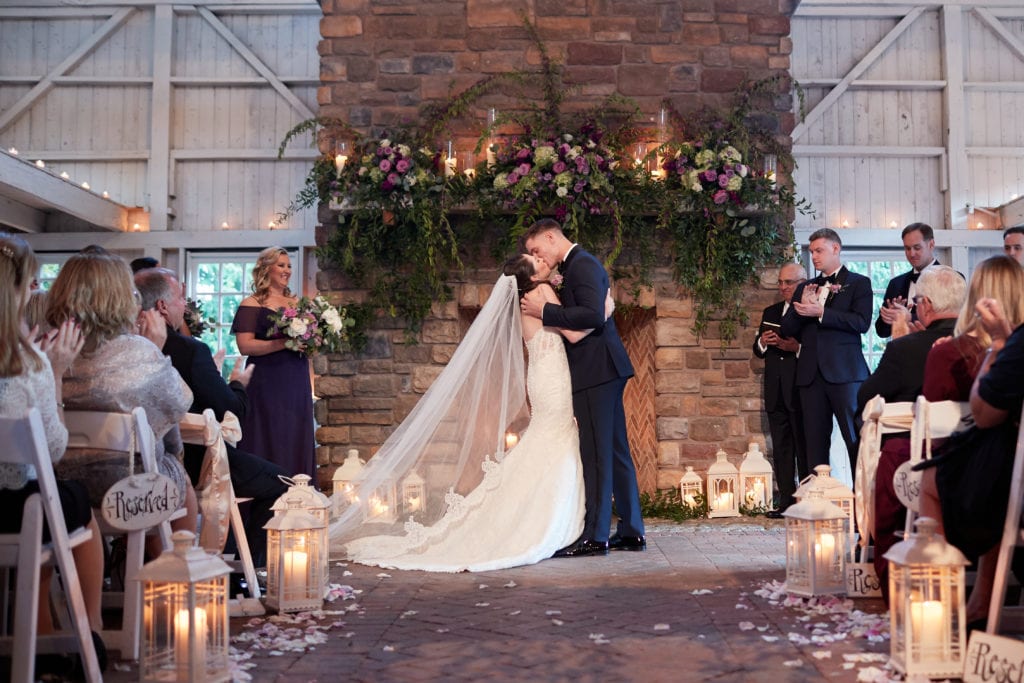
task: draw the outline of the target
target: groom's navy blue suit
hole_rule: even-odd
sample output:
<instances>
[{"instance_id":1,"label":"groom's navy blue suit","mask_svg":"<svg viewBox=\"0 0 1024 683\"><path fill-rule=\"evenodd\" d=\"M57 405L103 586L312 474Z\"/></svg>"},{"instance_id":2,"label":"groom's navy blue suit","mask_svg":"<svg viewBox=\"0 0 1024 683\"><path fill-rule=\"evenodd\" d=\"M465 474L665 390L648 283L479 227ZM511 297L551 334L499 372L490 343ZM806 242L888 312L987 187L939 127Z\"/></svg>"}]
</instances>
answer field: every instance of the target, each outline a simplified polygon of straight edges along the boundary
<instances>
[{"instance_id":1,"label":"groom's navy blue suit","mask_svg":"<svg viewBox=\"0 0 1024 683\"><path fill-rule=\"evenodd\" d=\"M796 385L800 391L800 402L803 412L807 460L811 468L819 464L828 464L832 429L832 416L835 416L849 453L851 471L855 471L861 417L856 414L858 387L869 375L861 347L861 336L870 328L873 306L871 284L867 277L851 272L843 265L836 273L835 291L826 301L821 319L801 316L792 305L782 318L780 335L797 338L801 344L796 365ZM824 278L818 277L800 284L794 292L793 301L800 302L806 285L827 286Z\"/></svg>"},{"instance_id":2,"label":"groom's navy blue suit","mask_svg":"<svg viewBox=\"0 0 1024 683\"><path fill-rule=\"evenodd\" d=\"M574 413L578 422L586 499L586 514L582 539L603 542L608 541L611 518L613 493L619 518L618 533L622 536L644 536L635 468L630 454L622 398L626 381L634 375L634 370L612 318L605 320L605 302L610 283L605 269L595 257L574 244L559 267L564 282L559 293L561 305L547 303L543 309L543 322L545 326L577 330L594 329L577 344L565 343L572 384Z\"/></svg>"}]
</instances>

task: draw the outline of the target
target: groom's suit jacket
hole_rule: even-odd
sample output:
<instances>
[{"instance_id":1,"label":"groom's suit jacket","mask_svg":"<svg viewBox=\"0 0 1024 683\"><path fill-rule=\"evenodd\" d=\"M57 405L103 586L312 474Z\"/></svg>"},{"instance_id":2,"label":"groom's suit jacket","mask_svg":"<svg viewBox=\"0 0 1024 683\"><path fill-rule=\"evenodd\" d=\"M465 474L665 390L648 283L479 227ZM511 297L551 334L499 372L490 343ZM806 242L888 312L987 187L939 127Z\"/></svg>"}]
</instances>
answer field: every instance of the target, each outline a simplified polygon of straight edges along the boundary
<instances>
[{"instance_id":1,"label":"groom's suit jacket","mask_svg":"<svg viewBox=\"0 0 1024 683\"><path fill-rule=\"evenodd\" d=\"M564 281L559 294L561 305L547 303L543 309L543 322L545 326L578 330L593 329L591 333L575 344L565 344L574 393L615 379L633 377L634 370L613 319L605 320L605 300L609 285L609 278L603 266L595 257L576 245L571 250L559 268Z\"/></svg>"}]
</instances>

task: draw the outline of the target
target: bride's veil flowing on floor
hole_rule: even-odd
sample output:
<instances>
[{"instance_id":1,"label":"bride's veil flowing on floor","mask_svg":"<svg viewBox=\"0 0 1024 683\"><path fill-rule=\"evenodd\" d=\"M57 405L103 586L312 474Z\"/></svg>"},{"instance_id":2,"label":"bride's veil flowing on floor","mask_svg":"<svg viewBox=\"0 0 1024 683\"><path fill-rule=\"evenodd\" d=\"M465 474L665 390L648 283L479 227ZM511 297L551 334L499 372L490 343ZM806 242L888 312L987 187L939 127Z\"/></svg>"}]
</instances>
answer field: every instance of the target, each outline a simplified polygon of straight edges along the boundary
<instances>
[{"instance_id":1,"label":"bride's veil flowing on floor","mask_svg":"<svg viewBox=\"0 0 1024 683\"><path fill-rule=\"evenodd\" d=\"M351 491L334 493L343 497L341 512L329 527L331 549L336 552L353 539L371 535L402 535L431 525L441 518L450 504L456 504L482 480L485 460L501 461L507 448L506 433L521 431L528 423L522 334L515 277L501 275L490 296L446 366L405 419L369 460Z\"/></svg>"}]
</instances>

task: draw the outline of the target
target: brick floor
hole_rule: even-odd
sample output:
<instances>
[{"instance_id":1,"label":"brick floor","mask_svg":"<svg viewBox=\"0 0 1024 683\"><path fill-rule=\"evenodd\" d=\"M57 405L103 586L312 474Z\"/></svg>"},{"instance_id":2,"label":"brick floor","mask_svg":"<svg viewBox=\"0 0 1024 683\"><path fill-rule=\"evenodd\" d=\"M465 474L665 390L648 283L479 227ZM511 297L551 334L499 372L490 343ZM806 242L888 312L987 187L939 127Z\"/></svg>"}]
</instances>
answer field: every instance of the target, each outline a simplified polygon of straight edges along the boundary
<instances>
[{"instance_id":1,"label":"brick floor","mask_svg":"<svg viewBox=\"0 0 1024 683\"><path fill-rule=\"evenodd\" d=\"M746 518L679 523L649 523L646 553L621 552L602 557L547 560L536 565L486 573L438 574L392 571L358 565L332 566L332 582L347 584L360 591L356 600L329 602L325 610L358 609L322 618L324 623L345 622L327 631L328 641L303 654L255 654L248 672L254 681L526 681L773 681L856 681L859 668L885 664L844 663L844 654L888 653L889 641L873 642L857 637L821 645L791 643L789 633L809 636L814 623L823 629L831 616L812 616L752 594L767 581L784 579L784 531L781 522ZM137 667L128 664L126 670L108 671L107 682L137 681ZM858 600L854 607L872 615L885 612L880 600ZM232 635L252 627L244 619L231 621ZM758 628L740 629L739 622L749 622Z\"/></svg>"}]
</instances>

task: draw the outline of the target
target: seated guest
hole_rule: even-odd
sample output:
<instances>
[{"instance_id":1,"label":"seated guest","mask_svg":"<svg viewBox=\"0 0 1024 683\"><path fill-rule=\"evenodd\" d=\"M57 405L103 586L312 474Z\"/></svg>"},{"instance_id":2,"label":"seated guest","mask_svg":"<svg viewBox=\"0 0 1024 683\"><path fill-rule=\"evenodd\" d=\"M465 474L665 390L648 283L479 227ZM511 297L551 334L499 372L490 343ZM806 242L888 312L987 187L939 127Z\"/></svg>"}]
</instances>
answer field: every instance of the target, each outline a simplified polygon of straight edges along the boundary
<instances>
[{"instance_id":1,"label":"seated guest","mask_svg":"<svg viewBox=\"0 0 1024 683\"><path fill-rule=\"evenodd\" d=\"M196 532L197 510L195 492L178 457L182 449L178 424L192 401L192 393L168 360L150 340L132 332L138 324L143 334L153 329L157 334L166 328L157 313L139 321L139 308L130 269L122 259L107 252L94 251L74 255L65 263L50 290L47 317L51 325L58 326L67 320L77 320L86 339L83 351L71 366L63 381L64 403L68 409L126 412L142 406L156 438L156 461L159 472L169 477L177 484L187 515L172 522L172 528ZM89 449L72 449L56 467L61 478L79 479L86 484L93 507L98 507L109 487L129 474L127 457ZM151 554L159 553L159 539L154 537ZM142 470L138 460L135 469Z\"/></svg>"},{"instance_id":2,"label":"seated guest","mask_svg":"<svg viewBox=\"0 0 1024 683\"><path fill-rule=\"evenodd\" d=\"M1012 329L1024 323L1024 270L1010 256L998 256L987 259L976 266L971 281L968 299L957 321L954 338L950 342L937 344L929 353L925 373L924 396L930 400L946 400L971 401L973 421L981 428L987 425L978 420L972 388L983 373L982 361L986 359L986 349L1000 349ZM943 495L952 468L943 463L944 458L937 458L938 466L924 470L920 503L921 515L933 518L943 524L940 529L954 544L958 535L956 528L949 534L949 525L956 527L956 512L947 513L948 497L944 502ZM998 545L978 557L978 570L974 586L967 602L967 620L976 627L983 623L988 607L994 575ZM993 536L998 537L1004 521L1000 518L991 520ZM994 307L992 301L1000 302L1001 321L987 313ZM1020 386L1007 396L1021 394ZM998 351L991 351L987 356L994 356ZM977 554L965 548L969 555Z\"/></svg>"},{"instance_id":3,"label":"seated guest","mask_svg":"<svg viewBox=\"0 0 1024 683\"><path fill-rule=\"evenodd\" d=\"M880 396L887 402L912 402L921 394L925 376L925 361L934 342L953 333L955 322L964 303L966 286L960 274L948 266L931 266L924 269L916 283L914 302L919 322L925 329L894 339L888 343L877 369L861 386L858 392L859 411L875 396ZM875 542L874 564L882 586L883 597L887 599L887 578L888 562L883 555L900 539L896 534L904 528L906 511L895 494L893 480L896 469L910 458L910 439L903 435L890 435L883 442L875 478L874 538Z\"/></svg>"},{"instance_id":4,"label":"seated guest","mask_svg":"<svg viewBox=\"0 0 1024 683\"><path fill-rule=\"evenodd\" d=\"M30 293L30 285L38 269L37 259L29 247L20 237L0 233L0 415L10 418L23 416L28 409L37 408L41 416L51 460L56 463L64 456L68 435L60 416L61 376L82 347L81 331L73 322L66 322L43 338L38 345L32 342L23 318ZM58 481L58 493L68 531L87 526L92 532L92 537L72 549L91 629L102 631L101 594L103 578L103 552L101 538L83 485L76 481ZM40 490L34 469L3 463L0 467L0 533L16 533L20 530L25 499ZM39 593L38 633L53 633L49 599L49 583L53 568L46 567L42 572ZM105 650L94 634L99 660L105 665ZM48 540L49 531L44 528L44 540Z\"/></svg>"},{"instance_id":5,"label":"seated guest","mask_svg":"<svg viewBox=\"0 0 1024 683\"><path fill-rule=\"evenodd\" d=\"M167 334L162 350L192 390L194 399L189 412L199 413L212 408L218 420L223 420L225 412L230 411L240 419L244 416L248 406L246 388L255 368L252 364L242 371L240 363L236 364L229 382L225 383L206 344L177 332L182 323L185 300L182 286L173 271L160 268L139 271L135 276L135 284L141 296L143 310L157 310L167 324ZM246 535L255 566L265 566L266 534L263 527L272 516L271 505L288 489L279 477L287 473L278 465L228 445L227 450L232 483L236 496L252 498L245 527ZM193 483L197 483L205 453L205 446L185 444L185 466Z\"/></svg>"}]
</instances>

